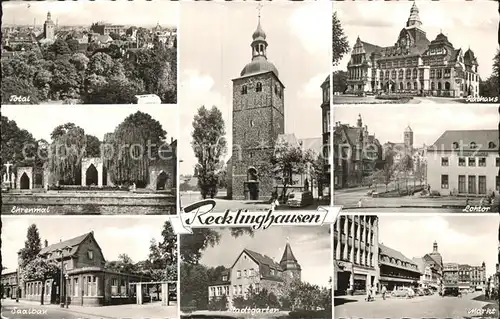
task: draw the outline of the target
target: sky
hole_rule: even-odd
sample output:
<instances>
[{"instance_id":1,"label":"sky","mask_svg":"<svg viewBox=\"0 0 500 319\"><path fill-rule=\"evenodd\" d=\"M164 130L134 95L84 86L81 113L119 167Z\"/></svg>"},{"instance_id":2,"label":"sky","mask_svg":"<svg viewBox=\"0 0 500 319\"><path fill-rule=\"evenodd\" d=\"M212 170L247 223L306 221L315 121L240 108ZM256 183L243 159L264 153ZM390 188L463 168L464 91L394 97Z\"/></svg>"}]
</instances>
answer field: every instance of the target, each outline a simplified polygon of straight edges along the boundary
<instances>
[{"instance_id":1,"label":"sky","mask_svg":"<svg viewBox=\"0 0 500 319\"><path fill-rule=\"evenodd\" d=\"M251 48L252 34L257 27L258 17L257 3L253 2L240 3L186 2L181 5L179 36L179 71L179 103L181 107L181 126L179 152L179 158L184 161L180 166L180 174L192 174L196 161L190 144L193 118L198 108L204 105L209 108L215 105L221 110L226 128L226 136L229 148L227 154L231 154L232 132L232 79L237 78L245 65L251 61ZM268 48L267 53L268 60L276 65L281 80L285 86L285 133L294 133L299 138L320 137L322 133L321 112L322 92L320 86L328 75L331 67L331 6L330 2L303 2L265 3L261 10L261 25L267 35Z\"/></svg>"},{"instance_id":2,"label":"sky","mask_svg":"<svg viewBox=\"0 0 500 319\"><path fill-rule=\"evenodd\" d=\"M29 3L24 1L16 1L2 2L3 11L2 24L33 25L34 19L39 27L46 21L47 12L51 12L53 22L57 20L60 26L89 26L93 23L98 22L103 22L115 24L141 26L145 27L154 26L158 23L165 27L170 26L174 27L178 25L178 10L179 6L178 2L166 1L110 1L106 0L86 1L30 1Z\"/></svg>"},{"instance_id":3,"label":"sky","mask_svg":"<svg viewBox=\"0 0 500 319\"><path fill-rule=\"evenodd\" d=\"M50 135L56 126L71 122L84 129L85 133L96 136L102 141L105 134L114 131L117 126L128 116L138 111L146 113L152 116L155 120L159 121L166 133L167 141L170 141L171 136L175 140L178 136L178 118L177 107L172 105L110 105L100 106L78 105L67 106L55 105L22 105L14 105L12 106L2 106L2 116L6 116L10 120L14 120L20 128L28 130L33 135L35 139L44 139L47 141L51 141Z\"/></svg>"},{"instance_id":4,"label":"sky","mask_svg":"<svg viewBox=\"0 0 500 319\"><path fill-rule=\"evenodd\" d=\"M161 234L165 220L165 216L118 217L120 218L100 216L98 224L95 217L87 217L79 216L63 217L21 216L17 217L9 216L2 216L2 265L7 267L8 271L14 271L17 266L17 252L24 247L28 227L34 223L38 228L43 248L44 240L47 240L49 245L76 237L94 230L94 236L102 251L106 261L117 260L120 254L125 253L135 262L148 259L150 242L153 237L158 241L162 240Z\"/></svg>"},{"instance_id":5,"label":"sky","mask_svg":"<svg viewBox=\"0 0 500 319\"><path fill-rule=\"evenodd\" d=\"M255 232L253 238L246 234L237 238L232 237L229 230L225 229L220 229L221 237L220 243L214 247L210 247L205 250L201 259L200 263L210 267L224 266L228 268L234 263L239 255L245 248L268 256L279 263L283 254L287 239L288 238L293 254L302 268L301 279L306 282L324 287L328 286L332 271L331 248L331 237L329 233L329 225L325 226L292 226L274 227L264 230L259 230Z\"/></svg>"},{"instance_id":6,"label":"sky","mask_svg":"<svg viewBox=\"0 0 500 319\"><path fill-rule=\"evenodd\" d=\"M403 143L403 132L408 125L412 128L414 137L414 147L420 147L424 144L428 146L433 144L446 130L466 130L497 129L499 121L498 107L491 105L479 105L465 104L443 105L439 104L425 105L390 105L335 107L333 113L334 123L339 121L343 124L356 125L359 113L362 117L363 125L367 125L369 134L374 134L381 144L388 142Z\"/></svg>"},{"instance_id":7,"label":"sky","mask_svg":"<svg viewBox=\"0 0 500 319\"><path fill-rule=\"evenodd\" d=\"M379 216L379 242L389 247L399 251L408 258L416 257L421 258L427 253L431 253L433 249L433 242L436 241L438 245L438 250L443 259L443 263L451 263L468 264L472 266L480 266L484 260L486 264L486 272L488 276L495 273L495 266L498 261L498 237L500 218L499 214L468 215L464 214L441 216L428 214L424 216L418 216L412 215L400 216L390 215Z\"/></svg>"},{"instance_id":8,"label":"sky","mask_svg":"<svg viewBox=\"0 0 500 319\"><path fill-rule=\"evenodd\" d=\"M422 23L422 28L427 34L429 41L433 41L441 31L445 34L456 49L461 48L465 51L470 47L478 59L480 77L484 79L490 76L492 72L493 58L498 48L497 38L499 17L498 12L498 5L496 1L421 1L416 1ZM400 31L405 26L410 13L412 2L408 1L334 1L334 8L350 44L351 50L358 36L362 41L381 46L392 46L397 40ZM337 68L345 71L351 54L346 54Z\"/></svg>"}]
</instances>

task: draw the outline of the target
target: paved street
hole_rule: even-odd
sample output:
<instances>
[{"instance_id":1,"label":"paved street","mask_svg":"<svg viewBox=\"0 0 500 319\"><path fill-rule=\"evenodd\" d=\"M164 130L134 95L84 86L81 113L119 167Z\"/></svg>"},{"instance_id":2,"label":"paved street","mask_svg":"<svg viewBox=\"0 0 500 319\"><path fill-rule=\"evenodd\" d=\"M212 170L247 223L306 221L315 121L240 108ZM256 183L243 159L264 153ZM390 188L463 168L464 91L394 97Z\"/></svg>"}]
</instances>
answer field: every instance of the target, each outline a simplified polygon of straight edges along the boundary
<instances>
[{"instance_id":1,"label":"paved street","mask_svg":"<svg viewBox=\"0 0 500 319\"><path fill-rule=\"evenodd\" d=\"M46 305L42 306L36 302L21 301L17 304L14 300L8 299L2 299L2 319L30 319L37 318L60 319L146 319L150 318L159 319L169 319L178 318L177 305L175 302L168 306L162 306L158 303L140 305L132 304L112 306L94 307L70 306L68 309L59 307L59 305ZM32 314L27 313L23 314L23 310L28 313L31 309ZM21 310L20 314L17 310Z\"/></svg>"},{"instance_id":2,"label":"paved street","mask_svg":"<svg viewBox=\"0 0 500 319\"><path fill-rule=\"evenodd\" d=\"M335 298L335 303L334 314L336 319L349 318L439 318L444 319L448 318L459 319L478 317L478 313L477 309L490 308L489 315L484 314L483 318L498 318L498 308L494 309L486 302L472 300L480 295L479 293L465 295L461 298L448 296L449 297L442 297L438 295L424 296L418 296L412 299L396 298L389 298L384 300L378 295L373 303L364 301L364 296L357 296L341 298ZM475 315L470 313L476 311Z\"/></svg>"},{"instance_id":3,"label":"paved street","mask_svg":"<svg viewBox=\"0 0 500 319\"><path fill-rule=\"evenodd\" d=\"M357 208L359 200L362 200L363 212L367 209L384 207L391 208L397 208L412 209L426 212L433 209L445 212L462 212L462 210L465 206L466 198L462 197L451 197L447 196L431 198L430 197L408 196L400 197L384 198L380 197L376 198L366 195L369 190L366 186L361 188L343 189L334 191L334 205L341 205L347 208ZM469 205L479 205L480 199L469 199ZM379 188L380 192L383 188Z\"/></svg>"}]
</instances>

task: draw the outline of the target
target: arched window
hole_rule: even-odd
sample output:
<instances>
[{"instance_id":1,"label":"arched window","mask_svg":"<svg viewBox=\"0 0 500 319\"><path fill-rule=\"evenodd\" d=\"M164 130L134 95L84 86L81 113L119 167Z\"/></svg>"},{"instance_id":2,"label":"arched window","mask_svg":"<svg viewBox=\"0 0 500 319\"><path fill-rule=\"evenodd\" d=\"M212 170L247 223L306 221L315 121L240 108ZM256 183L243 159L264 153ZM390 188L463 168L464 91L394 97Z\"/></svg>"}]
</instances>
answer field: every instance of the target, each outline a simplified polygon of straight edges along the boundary
<instances>
[{"instance_id":1,"label":"arched window","mask_svg":"<svg viewBox=\"0 0 500 319\"><path fill-rule=\"evenodd\" d=\"M490 141L488 144L488 148L490 149L494 149L496 146L494 142Z\"/></svg>"},{"instance_id":2,"label":"arched window","mask_svg":"<svg viewBox=\"0 0 500 319\"><path fill-rule=\"evenodd\" d=\"M410 90L411 90L411 84L409 81L407 84L407 89Z\"/></svg>"},{"instance_id":3,"label":"arched window","mask_svg":"<svg viewBox=\"0 0 500 319\"><path fill-rule=\"evenodd\" d=\"M435 83L433 82L431 82L431 90L435 90Z\"/></svg>"},{"instance_id":4,"label":"arched window","mask_svg":"<svg viewBox=\"0 0 500 319\"><path fill-rule=\"evenodd\" d=\"M414 82L414 90L417 90L418 89L418 85L417 82Z\"/></svg>"},{"instance_id":5,"label":"arched window","mask_svg":"<svg viewBox=\"0 0 500 319\"><path fill-rule=\"evenodd\" d=\"M441 82L438 82L438 90L441 90L442 89L442 85Z\"/></svg>"},{"instance_id":6,"label":"arched window","mask_svg":"<svg viewBox=\"0 0 500 319\"><path fill-rule=\"evenodd\" d=\"M453 148L455 149L459 148L459 146L458 142L453 142Z\"/></svg>"},{"instance_id":7,"label":"arched window","mask_svg":"<svg viewBox=\"0 0 500 319\"><path fill-rule=\"evenodd\" d=\"M257 82L256 88L256 92L261 92L262 90L262 84L261 82Z\"/></svg>"},{"instance_id":8,"label":"arched window","mask_svg":"<svg viewBox=\"0 0 500 319\"><path fill-rule=\"evenodd\" d=\"M446 90L450 90L450 82L445 82L445 88Z\"/></svg>"},{"instance_id":9,"label":"arched window","mask_svg":"<svg viewBox=\"0 0 500 319\"><path fill-rule=\"evenodd\" d=\"M471 142L470 144L470 148L473 149L477 148L477 146L475 142Z\"/></svg>"}]
</instances>

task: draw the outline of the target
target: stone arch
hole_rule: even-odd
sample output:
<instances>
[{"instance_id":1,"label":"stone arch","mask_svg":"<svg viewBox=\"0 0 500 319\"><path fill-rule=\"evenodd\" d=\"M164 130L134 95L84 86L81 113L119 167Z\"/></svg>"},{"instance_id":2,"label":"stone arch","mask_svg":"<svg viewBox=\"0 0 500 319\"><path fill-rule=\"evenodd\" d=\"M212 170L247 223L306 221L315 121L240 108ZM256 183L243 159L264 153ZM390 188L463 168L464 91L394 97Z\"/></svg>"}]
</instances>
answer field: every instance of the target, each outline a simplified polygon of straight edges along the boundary
<instances>
[{"instance_id":1,"label":"stone arch","mask_svg":"<svg viewBox=\"0 0 500 319\"><path fill-rule=\"evenodd\" d=\"M86 176L85 185L88 186L97 186L99 183L99 175L97 169L93 163L91 164L90 164L86 170Z\"/></svg>"},{"instance_id":2,"label":"stone arch","mask_svg":"<svg viewBox=\"0 0 500 319\"><path fill-rule=\"evenodd\" d=\"M249 166L247 170L247 180L250 181L257 181L258 179L258 172L256 168L252 166Z\"/></svg>"},{"instance_id":3,"label":"stone arch","mask_svg":"<svg viewBox=\"0 0 500 319\"><path fill-rule=\"evenodd\" d=\"M163 170L161 170L158 175L156 181L156 190L166 190L167 188L167 183L169 179L169 177L167 173Z\"/></svg>"},{"instance_id":4,"label":"stone arch","mask_svg":"<svg viewBox=\"0 0 500 319\"><path fill-rule=\"evenodd\" d=\"M26 173L27 172L23 172L23 173L20 178L20 189L30 189L31 180L30 179Z\"/></svg>"},{"instance_id":5,"label":"stone arch","mask_svg":"<svg viewBox=\"0 0 500 319\"><path fill-rule=\"evenodd\" d=\"M442 83L440 82L438 82L437 86L438 90L442 90Z\"/></svg>"},{"instance_id":6,"label":"stone arch","mask_svg":"<svg viewBox=\"0 0 500 319\"><path fill-rule=\"evenodd\" d=\"M445 90L450 90L450 85L451 87L450 82L446 81L445 84Z\"/></svg>"}]
</instances>

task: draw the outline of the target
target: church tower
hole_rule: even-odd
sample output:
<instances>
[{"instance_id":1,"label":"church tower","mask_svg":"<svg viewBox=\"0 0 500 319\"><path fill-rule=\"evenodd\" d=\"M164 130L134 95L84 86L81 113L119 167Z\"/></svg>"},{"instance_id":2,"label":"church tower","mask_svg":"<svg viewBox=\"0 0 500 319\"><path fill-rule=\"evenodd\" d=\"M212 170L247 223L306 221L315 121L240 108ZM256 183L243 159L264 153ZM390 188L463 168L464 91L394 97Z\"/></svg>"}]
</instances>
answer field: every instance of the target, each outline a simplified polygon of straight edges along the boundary
<instances>
[{"instance_id":1,"label":"church tower","mask_svg":"<svg viewBox=\"0 0 500 319\"><path fill-rule=\"evenodd\" d=\"M55 25L51 18L51 14L49 11L47 14L47 18L44 24L44 38L48 40L54 40L55 38Z\"/></svg>"},{"instance_id":2,"label":"church tower","mask_svg":"<svg viewBox=\"0 0 500 319\"><path fill-rule=\"evenodd\" d=\"M407 126L407 127L404 132L404 145L406 150L411 152L413 149L413 132L410 126Z\"/></svg>"},{"instance_id":3,"label":"church tower","mask_svg":"<svg viewBox=\"0 0 500 319\"><path fill-rule=\"evenodd\" d=\"M251 61L242 70L239 77L233 80L232 135L233 139L232 156L230 162L231 182L228 188L228 195L233 199L261 200L271 198L275 180L271 177L258 171L260 163L269 163L274 151L274 145L279 135L284 133L284 86L280 80L278 70L267 58L268 43L266 34L262 28L259 14L258 25L252 36L251 49Z\"/></svg>"},{"instance_id":4,"label":"church tower","mask_svg":"<svg viewBox=\"0 0 500 319\"><path fill-rule=\"evenodd\" d=\"M283 269L285 278L295 279L297 280L301 280L301 267L300 265L293 254L290 244L287 241L283 255L281 259L280 264L281 268Z\"/></svg>"},{"instance_id":5,"label":"church tower","mask_svg":"<svg viewBox=\"0 0 500 319\"><path fill-rule=\"evenodd\" d=\"M407 27L412 27L421 28L419 27L423 24L422 23L419 16L419 10L416 5L414 1L413 4L410 10L410 15L407 21L406 26Z\"/></svg>"}]
</instances>

